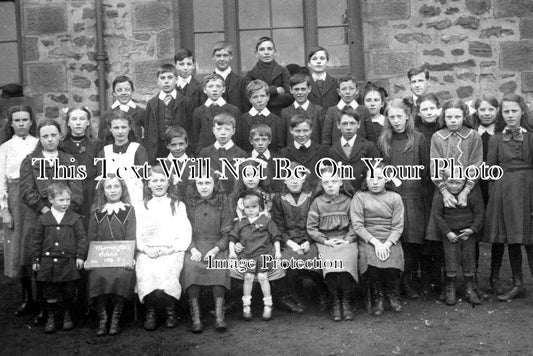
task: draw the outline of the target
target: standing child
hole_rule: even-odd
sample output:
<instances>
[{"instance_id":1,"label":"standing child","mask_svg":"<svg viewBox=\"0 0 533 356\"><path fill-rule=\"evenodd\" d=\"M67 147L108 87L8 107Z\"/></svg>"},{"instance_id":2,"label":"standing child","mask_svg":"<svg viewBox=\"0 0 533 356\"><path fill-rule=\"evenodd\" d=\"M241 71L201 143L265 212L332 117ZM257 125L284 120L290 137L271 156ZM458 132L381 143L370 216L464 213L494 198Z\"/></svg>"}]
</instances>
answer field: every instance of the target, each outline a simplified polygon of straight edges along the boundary
<instances>
[{"instance_id":1,"label":"standing child","mask_svg":"<svg viewBox=\"0 0 533 356\"><path fill-rule=\"evenodd\" d=\"M180 199L185 200L187 189L190 179L190 168L192 164L186 152L188 145L188 136L185 130L179 126L170 126L165 133L165 142L170 153L167 157L158 159L159 163L162 167L164 171L172 175L172 184L177 187L178 194ZM178 172L181 172L181 176L178 176Z\"/></svg>"},{"instance_id":2,"label":"standing child","mask_svg":"<svg viewBox=\"0 0 533 356\"><path fill-rule=\"evenodd\" d=\"M272 308L273 308L270 284L268 278L268 271L272 269L272 265L264 263L264 256L272 256L276 259L281 259L280 242L280 233L275 223L267 216L261 213L265 207L263 198L261 194L252 190L247 190L238 198L242 198L245 217L241 220L237 221L230 233L229 252L229 258L236 259L235 243L239 242L243 245L244 249L238 258L248 260L249 265L244 275L243 296L243 318L246 320L252 320L251 303L251 299L254 280L256 276L263 292L263 297L264 307L262 316L263 320L270 320L272 316Z\"/></svg>"},{"instance_id":3,"label":"standing child","mask_svg":"<svg viewBox=\"0 0 533 356\"><path fill-rule=\"evenodd\" d=\"M129 195L125 182L113 175L112 175L99 181L94 205L95 209L92 213L87 236L88 242L95 241L113 241L136 240L136 218L134 209L129 203ZM89 298L95 300L99 319L96 336L105 336L109 331L109 335L117 335L121 331L119 323L125 301L132 301L135 282L134 265L122 267L111 268L95 268L89 272ZM112 314L109 329L107 327L108 318L107 307L109 301L112 305Z\"/></svg>"},{"instance_id":4,"label":"standing child","mask_svg":"<svg viewBox=\"0 0 533 356\"><path fill-rule=\"evenodd\" d=\"M177 74L176 89L184 96L190 98L193 110L202 104L202 84L193 75L196 65L195 59L192 52L188 49L179 49L174 56L174 61Z\"/></svg>"},{"instance_id":5,"label":"standing child","mask_svg":"<svg viewBox=\"0 0 533 356\"><path fill-rule=\"evenodd\" d=\"M440 112L440 104L439 100L436 95L430 93L419 96L417 103L418 109L415 116L415 126L418 131L422 133L429 143L433 134L439 130L438 124Z\"/></svg>"},{"instance_id":6,"label":"standing child","mask_svg":"<svg viewBox=\"0 0 533 356\"><path fill-rule=\"evenodd\" d=\"M381 88L370 82L365 85L362 91L361 95L362 101L364 106L368 108L371 117L370 118L373 132L375 133L375 139L374 143L377 144L380 135L382 130L385 123L385 116L382 114L384 110L385 103L386 93L385 89Z\"/></svg>"},{"instance_id":7,"label":"standing child","mask_svg":"<svg viewBox=\"0 0 533 356\"><path fill-rule=\"evenodd\" d=\"M255 51L258 61L252 70L247 73L246 78L248 81L261 80L267 83L267 88L266 92L270 99L268 102L268 109L278 116L281 114L281 109L291 104L293 100L289 93L290 89L289 83L290 79L290 74L286 68L278 64L275 59L276 51L275 45L273 41L270 37L261 37L256 44Z\"/></svg>"},{"instance_id":8,"label":"standing child","mask_svg":"<svg viewBox=\"0 0 533 356\"><path fill-rule=\"evenodd\" d=\"M50 184L47 188L48 198L51 205L51 209L39 217L33 241L32 252L32 268L36 275L36 281L42 283L42 295L47 304L48 316L45 327L45 333L52 333L56 332L55 317L58 310L58 303L62 300L63 308L63 330L71 330L74 326L71 316L72 312L72 302L75 295L76 283L80 278L79 272L83 267L87 252L86 234L81 217L69 209L72 192L65 183L59 182Z\"/></svg>"},{"instance_id":9,"label":"standing child","mask_svg":"<svg viewBox=\"0 0 533 356\"><path fill-rule=\"evenodd\" d=\"M325 48L318 46L310 50L308 57L308 66L310 70L312 79L311 90L309 94L309 100L313 103L322 107L326 111L331 107L337 105L340 98L337 90L337 81L332 76L327 73L327 68L329 60L329 53Z\"/></svg>"},{"instance_id":10,"label":"standing child","mask_svg":"<svg viewBox=\"0 0 533 356\"><path fill-rule=\"evenodd\" d=\"M379 316L384 312L384 295L387 295L391 308L396 312L401 312L401 305L399 300L400 276L404 263L403 247L398 242L403 231L404 213L404 208L401 197L397 193L385 190L386 180L383 173L383 167L381 163L373 172L367 172L364 191L357 192L352 200L350 214L354 231L362 240L359 245L362 250L360 256L361 275L366 272L367 278L371 284L374 315Z\"/></svg>"},{"instance_id":11,"label":"standing child","mask_svg":"<svg viewBox=\"0 0 533 356\"><path fill-rule=\"evenodd\" d=\"M259 124L252 127L250 131L250 136L249 140L254 149L252 151L248 157L261 160L266 163L266 175L272 178L275 172L274 158L279 158L278 156L270 151L269 147L272 140L272 129L268 126L264 124ZM282 185L281 181L272 181L272 192L280 192Z\"/></svg>"},{"instance_id":12,"label":"standing child","mask_svg":"<svg viewBox=\"0 0 533 356\"><path fill-rule=\"evenodd\" d=\"M316 243L322 260L343 261L340 265L335 264L330 268L323 268L323 273L330 295L333 301L332 317L334 321L341 321L344 315L344 320L353 320L353 314L350 299L350 294L358 277L358 249L356 241L356 235L350 221L350 207L351 199L349 195L352 191L351 186L344 184L338 175L334 174L331 169L326 169L321 172L321 194L312 202L307 218L307 232Z\"/></svg>"},{"instance_id":13,"label":"standing child","mask_svg":"<svg viewBox=\"0 0 533 356\"><path fill-rule=\"evenodd\" d=\"M193 106L190 99L176 90L176 68L170 64L162 64L157 71L157 82L160 92L147 102L144 121L144 144L148 153L149 164L154 166L157 157L163 157L167 156L169 152L164 143L164 133L169 126L180 126L190 133L190 127L192 116Z\"/></svg>"}]
</instances>

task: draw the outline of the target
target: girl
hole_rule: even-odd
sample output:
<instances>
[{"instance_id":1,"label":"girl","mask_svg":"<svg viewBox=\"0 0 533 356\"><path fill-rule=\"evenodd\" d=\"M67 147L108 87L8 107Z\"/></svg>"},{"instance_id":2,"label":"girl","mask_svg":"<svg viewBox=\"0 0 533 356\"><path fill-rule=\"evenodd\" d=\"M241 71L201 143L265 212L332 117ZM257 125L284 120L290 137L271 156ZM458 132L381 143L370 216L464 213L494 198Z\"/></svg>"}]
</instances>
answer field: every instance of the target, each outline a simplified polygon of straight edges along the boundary
<instances>
[{"instance_id":1,"label":"girl","mask_svg":"<svg viewBox=\"0 0 533 356\"><path fill-rule=\"evenodd\" d=\"M192 325L192 332L197 333L203 330L200 317L200 308L199 303L201 286L208 286L212 288L215 304L215 312L216 316L215 329L222 332L227 328L224 318L224 310L225 290L230 288L230 277L228 269L207 269L209 259L227 260L228 234L232 227L232 212L227 198L224 193L217 173L210 171L210 177L202 177L195 180L189 187L187 205L187 213L192 226L192 241L185 256L184 265L181 279L183 287L189 297Z\"/></svg>"},{"instance_id":2,"label":"girl","mask_svg":"<svg viewBox=\"0 0 533 356\"><path fill-rule=\"evenodd\" d=\"M415 120L415 127L418 131L422 133L428 142L430 142L432 136L438 129L438 120L440 112L440 105L439 100L436 95L429 93L420 96L417 101L418 111Z\"/></svg>"},{"instance_id":3,"label":"girl","mask_svg":"<svg viewBox=\"0 0 533 356\"><path fill-rule=\"evenodd\" d=\"M361 192L357 192L352 200L350 214L354 231L362 240L359 245L362 250L360 265L363 274L366 270L367 278L371 283L374 303L373 308L374 315L379 316L384 312L384 290L386 292L390 305L395 312L401 312L401 305L399 301L400 276L404 263L404 257L402 246L397 243L402 233L404 218L404 207L401 196L394 192L386 191L385 186L387 182L383 174L383 166L381 163L374 171L373 177L369 170Z\"/></svg>"},{"instance_id":4,"label":"girl","mask_svg":"<svg viewBox=\"0 0 533 356\"><path fill-rule=\"evenodd\" d=\"M352 308L350 304L349 296L354 284L358 279L358 248L355 242L356 236L351 224L349 215L351 186L347 185L330 169L324 169L321 175L321 190L319 189L319 196L312 202L307 218L307 232L317 244L318 252L322 256L322 260L341 260L343 265L323 269L323 273L333 304L332 316L334 321L340 321L343 315L345 320L353 320ZM341 310L341 299L342 301L342 313Z\"/></svg>"},{"instance_id":5,"label":"girl","mask_svg":"<svg viewBox=\"0 0 533 356\"><path fill-rule=\"evenodd\" d=\"M247 73L246 78L248 82L258 79L262 80L268 84L270 89L270 97L267 108L279 117L281 117L281 109L285 108L293 102L293 98L290 94L290 75L287 69L277 63L275 59L276 53L276 49L273 40L269 37L262 37L256 42L255 52L259 62Z\"/></svg>"},{"instance_id":6,"label":"girl","mask_svg":"<svg viewBox=\"0 0 533 356\"><path fill-rule=\"evenodd\" d=\"M20 264L23 269L23 275L29 275L31 268L31 244L36 232L36 228L39 216L50 211L50 203L48 199L48 186L54 182L65 182L71 191L70 208L75 212L79 212L79 208L83 202L82 182L78 179L54 179L54 168L61 166L77 167L77 163L74 157L58 149L61 133L60 124L52 119L44 119L39 124L37 130L39 141L36 147L22 162L20 170L20 182L21 216L24 223L21 230L20 255L21 257ZM41 310L35 322L38 326L46 321L45 306L42 297L42 285L37 282L37 296L39 300Z\"/></svg>"},{"instance_id":7,"label":"girl","mask_svg":"<svg viewBox=\"0 0 533 356\"><path fill-rule=\"evenodd\" d=\"M410 107L401 99L393 99L388 105L385 111L387 119L379 139L379 146L383 154L385 164L396 166L409 166L420 165L427 168L429 164L429 147L423 135L415 130ZM424 217L425 206L423 193L424 183L423 179L427 178L425 169L420 172L420 178L402 180L400 185L394 189L402 198L405 209L405 227L402 234L402 247L405 254L405 268L402 280L403 287L408 298L413 299L418 298L418 293L411 283L417 273L421 258L422 245L425 235L426 223Z\"/></svg>"},{"instance_id":8,"label":"girl","mask_svg":"<svg viewBox=\"0 0 533 356\"><path fill-rule=\"evenodd\" d=\"M243 318L246 320L252 320L251 305L251 296L254 280L256 277L262 289L263 297L264 307L262 316L263 320L270 320L272 316L272 308L273 308L270 284L268 278L268 271L272 269L272 266L264 263L264 258L268 257L277 259L281 259L280 242L280 233L275 223L266 215L262 213L265 208L263 197L260 193L254 190L247 190L239 196L243 204L245 217L241 220L237 221L230 233L229 254L229 259L237 259L237 254L235 248L235 243L240 242L244 248L240 254L239 258L247 262L247 266L244 272L243 297ZM272 257L273 250L275 251Z\"/></svg>"},{"instance_id":9,"label":"girl","mask_svg":"<svg viewBox=\"0 0 533 356\"><path fill-rule=\"evenodd\" d=\"M521 245L525 246L528 257L530 268L533 272L533 238L531 234L533 227L532 209L533 199L533 136L530 125L532 117L525 101L521 96L514 94L508 94L503 97L496 117L495 128L495 134L490 138L487 160L487 166L498 165L503 168L504 174L500 179L493 182L486 213L486 218L484 232L484 242L507 244L513 279L513 287L508 291L498 296L499 300L508 301L517 297L523 292L522 279L522 258ZM501 265L501 260L499 255L498 260L491 267L491 280L496 278Z\"/></svg>"},{"instance_id":10,"label":"girl","mask_svg":"<svg viewBox=\"0 0 533 356\"><path fill-rule=\"evenodd\" d=\"M148 158L147 153L144 147L138 143L129 141L128 135L131 129L132 121L132 116L122 111L115 111L110 116L108 122L108 127L114 139L114 143L105 146L98 156L105 158L106 170L108 172L116 173L119 168L124 173L123 178L125 180L131 200L131 204L135 206L143 203L143 184L141 179L137 178L131 170L131 166L141 166L148 162ZM98 165L99 171L99 177L103 172L102 163Z\"/></svg>"},{"instance_id":11,"label":"girl","mask_svg":"<svg viewBox=\"0 0 533 356\"><path fill-rule=\"evenodd\" d=\"M135 240L136 236L136 218L134 209L129 203L129 196L125 182L113 175L99 181L97 188L94 209L90 217L88 233L88 241L112 241ZM107 325L108 317L106 305L109 300L112 304L113 310L109 331L110 335L120 334L119 322L125 300L132 301L135 278L133 265L122 268L97 268L89 272L88 284L89 288L88 293L89 299L95 299L99 318L99 322L96 335L103 336L108 333Z\"/></svg>"},{"instance_id":12,"label":"girl","mask_svg":"<svg viewBox=\"0 0 533 356\"><path fill-rule=\"evenodd\" d=\"M282 259L311 260L318 257L318 251L316 243L312 240L306 230L307 216L312 200L312 191L308 185L307 178L311 172L308 172L304 178L298 178L294 176L285 179L285 184L282 193L274 197L272 208L272 217L281 232L283 248L282 253ZM327 307L327 287L321 274L321 269L304 270L286 269L287 276L284 288L286 292L282 299L287 300L287 303L294 303L298 309L297 312L303 312L304 308L297 296L298 277L303 276L307 276L311 278L318 287L320 300L320 310L325 311ZM290 166L291 171L295 170L298 165L293 161Z\"/></svg>"},{"instance_id":13,"label":"girl","mask_svg":"<svg viewBox=\"0 0 533 356\"><path fill-rule=\"evenodd\" d=\"M176 192L169 188L170 183L160 166L155 166L151 170L146 191L144 203L137 208L137 247L138 253L136 261L137 291L140 301L146 304L146 317L144 325L145 330L156 330L156 299L165 299L167 316L166 323L166 328L172 328L176 326L175 302L179 299L181 292L179 277L182 269L184 258L184 253L191 241L191 226L186 214L185 204L176 198Z\"/></svg>"},{"instance_id":14,"label":"girl","mask_svg":"<svg viewBox=\"0 0 533 356\"><path fill-rule=\"evenodd\" d=\"M386 95L385 89L379 87L374 84L369 82L365 86L362 91L361 96L363 102L362 104L367 107L370 113L370 117L372 124L372 128L377 141L385 123L385 116L381 113L383 113ZM376 144L378 142L373 142Z\"/></svg>"},{"instance_id":15,"label":"girl","mask_svg":"<svg viewBox=\"0 0 533 356\"><path fill-rule=\"evenodd\" d=\"M8 111L5 132L6 141L0 147L0 208L2 212L4 239L4 274L11 278L20 278L23 299L22 303L15 312L15 316L20 316L32 311L35 306L32 293L31 274L20 269L20 256L22 221L20 214L20 208L19 193L20 167L24 158L35 149L38 139L34 137L36 130L36 124L32 109L28 106L12 106Z\"/></svg>"}]
</instances>

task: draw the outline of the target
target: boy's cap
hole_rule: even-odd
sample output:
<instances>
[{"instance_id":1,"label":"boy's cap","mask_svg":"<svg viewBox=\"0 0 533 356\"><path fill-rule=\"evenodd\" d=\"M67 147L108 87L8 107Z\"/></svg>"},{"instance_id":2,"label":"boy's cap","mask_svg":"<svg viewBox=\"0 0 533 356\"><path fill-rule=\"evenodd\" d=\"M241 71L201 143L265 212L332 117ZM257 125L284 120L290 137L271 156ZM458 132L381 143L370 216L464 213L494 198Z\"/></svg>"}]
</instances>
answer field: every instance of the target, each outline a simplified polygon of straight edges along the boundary
<instances>
[{"instance_id":1,"label":"boy's cap","mask_svg":"<svg viewBox=\"0 0 533 356\"><path fill-rule=\"evenodd\" d=\"M2 88L2 93L0 96L2 98L6 98L23 97L23 88L20 84L14 83L10 83L0 87L1 90Z\"/></svg>"}]
</instances>

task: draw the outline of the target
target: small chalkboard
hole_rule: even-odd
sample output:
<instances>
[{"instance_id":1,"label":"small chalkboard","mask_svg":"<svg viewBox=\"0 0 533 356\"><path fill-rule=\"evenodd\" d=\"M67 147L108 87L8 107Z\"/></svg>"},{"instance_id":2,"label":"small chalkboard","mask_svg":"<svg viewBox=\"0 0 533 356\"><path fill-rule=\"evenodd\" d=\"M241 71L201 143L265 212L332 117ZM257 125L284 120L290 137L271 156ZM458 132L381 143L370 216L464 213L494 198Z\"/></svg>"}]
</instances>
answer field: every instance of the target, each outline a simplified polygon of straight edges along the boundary
<instances>
[{"instance_id":1,"label":"small chalkboard","mask_svg":"<svg viewBox=\"0 0 533 356\"><path fill-rule=\"evenodd\" d=\"M91 241L87 258L85 264L85 268L117 267L124 267L133 265L134 254L135 250L135 241Z\"/></svg>"}]
</instances>

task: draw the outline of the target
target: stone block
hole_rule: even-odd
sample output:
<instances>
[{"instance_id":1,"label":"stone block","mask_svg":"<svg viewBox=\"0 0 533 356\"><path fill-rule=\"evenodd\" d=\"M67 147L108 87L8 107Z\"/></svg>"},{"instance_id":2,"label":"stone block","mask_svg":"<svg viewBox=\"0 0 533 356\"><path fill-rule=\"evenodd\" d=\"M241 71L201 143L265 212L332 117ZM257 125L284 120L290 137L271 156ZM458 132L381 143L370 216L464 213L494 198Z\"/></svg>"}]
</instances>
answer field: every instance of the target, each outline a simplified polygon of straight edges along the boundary
<instances>
[{"instance_id":1,"label":"stone block","mask_svg":"<svg viewBox=\"0 0 533 356\"><path fill-rule=\"evenodd\" d=\"M72 79L72 86L76 87L77 88L86 89L90 88L91 84L91 80L86 77L78 75L75 75Z\"/></svg>"},{"instance_id":2,"label":"stone block","mask_svg":"<svg viewBox=\"0 0 533 356\"><path fill-rule=\"evenodd\" d=\"M410 52L386 51L381 51L377 52L371 52L370 55L371 71L377 76L405 75L409 69L415 66L415 57L414 53Z\"/></svg>"},{"instance_id":3,"label":"stone block","mask_svg":"<svg viewBox=\"0 0 533 356\"><path fill-rule=\"evenodd\" d=\"M165 58L172 57L174 53L174 30L164 30L159 32L157 36L157 50L158 58Z\"/></svg>"},{"instance_id":4,"label":"stone block","mask_svg":"<svg viewBox=\"0 0 533 356\"><path fill-rule=\"evenodd\" d=\"M497 37L508 36L514 35L514 30L510 29L505 29L501 27L503 26L494 26L489 28L481 30L480 35L481 39L485 38L489 38L493 36Z\"/></svg>"},{"instance_id":5,"label":"stone block","mask_svg":"<svg viewBox=\"0 0 533 356\"><path fill-rule=\"evenodd\" d=\"M515 17L533 17L533 1L529 0L494 0L494 14L496 18Z\"/></svg>"},{"instance_id":6,"label":"stone block","mask_svg":"<svg viewBox=\"0 0 533 356\"><path fill-rule=\"evenodd\" d=\"M459 80L468 81L476 81L477 77L478 76L474 73L470 72L463 72L465 73L460 73L456 74L456 75Z\"/></svg>"},{"instance_id":7,"label":"stone block","mask_svg":"<svg viewBox=\"0 0 533 356\"><path fill-rule=\"evenodd\" d=\"M447 19L445 19L443 20L434 22L430 22L426 24L426 27L429 28L434 28L438 30L442 30L448 28L452 26L452 24L451 20Z\"/></svg>"},{"instance_id":8,"label":"stone block","mask_svg":"<svg viewBox=\"0 0 533 356\"><path fill-rule=\"evenodd\" d=\"M520 27L519 25L520 35L520 39L533 39L533 18L522 18L520 21Z\"/></svg>"},{"instance_id":9,"label":"stone block","mask_svg":"<svg viewBox=\"0 0 533 356\"><path fill-rule=\"evenodd\" d=\"M436 94L439 99L440 102L442 103L451 99L452 97L450 91L446 90L440 90L442 91L438 91L437 94Z\"/></svg>"},{"instance_id":10,"label":"stone block","mask_svg":"<svg viewBox=\"0 0 533 356\"><path fill-rule=\"evenodd\" d=\"M425 62L424 67L430 71L452 71L456 69L454 68L469 68L474 67L476 66L476 62L474 60L470 59L462 62L451 62L447 63L433 64L426 63Z\"/></svg>"},{"instance_id":11,"label":"stone block","mask_svg":"<svg viewBox=\"0 0 533 356\"><path fill-rule=\"evenodd\" d=\"M472 96L474 90L472 86L465 86L457 88L457 96L462 99L465 98Z\"/></svg>"},{"instance_id":12,"label":"stone block","mask_svg":"<svg viewBox=\"0 0 533 356\"><path fill-rule=\"evenodd\" d=\"M454 25L458 25L466 29L478 29L480 24L480 20L478 18L470 16L460 16L454 23Z\"/></svg>"},{"instance_id":13,"label":"stone block","mask_svg":"<svg viewBox=\"0 0 533 356\"><path fill-rule=\"evenodd\" d=\"M23 46L24 46L23 53L23 58L25 62L36 61L40 60L39 59L39 50L38 37L32 37L24 37Z\"/></svg>"},{"instance_id":14,"label":"stone block","mask_svg":"<svg viewBox=\"0 0 533 356\"><path fill-rule=\"evenodd\" d=\"M172 58L165 59L134 62L132 71L133 75L133 79L138 92L141 94L153 95L157 89L157 72L158 68L161 64L174 62Z\"/></svg>"},{"instance_id":15,"label":"stone block","mask_svg":"<svg viewBox=\"0 0 533 356\"><path fill-rule=\"evenodd\" d=\"M452 76L454 75L447 74L443 76L443 81L449 83L454 83L455 81L454 77Z\"/></svg>"},{"instance_id":16,"label":"stone block","mask_svg":"<svg viewBox=\"0 0 533 356\"><path fill-rule=\"evenodd\" d=\"M509 81L504 83L499 86L499 91L504 94L507 94L514 93L518 87L517 83L514 81Z\"/></svg>"},{"instance_id":17,"label":"stone block","mask_svg":"<svg viewBox=\"0 0 533 356\"><path fill-rule=\"evenodd\" d=\"M395 35L394 38L399 42L407 44L407 43L411 42L424 43L429 44L432 42L432 38L430 35L420 32L415 32L411 33L403 33Z\"/></svg>"},{"instance_id":18,"label":"stone block","mask_svg":"<svg viewBox=\"0 0 533 356\"><path fill-rule=\"evenodd\" d=\"M492 46L489 44L477 41L472 41L470 42L469 43L469 53L474 56L483 57L492 57Z\"/></svg>"},{"instance_id":19,"label":"stone block","mask_svg":"<svg viewBox=\"0 0 533 356\"><path fill-rule=\"evenodd\" d=\"M51 34L67 32L67 19L65 6L57 5L46 5L44 6L29 6L24 8L24 33L27 35L32 35Z\"/></svg>"},{"instance_id":20,"label":"stone block","mask_svg":"<svg viewBox=\"0 0 533 356\"><path fill-rule=\"evenodd\" d=\"M445 14L448 15L456 14L456 13L460 12L460 9L456 7L451 7L447 9L446 8Z\"/></svg>"},{"instance_id":21,"label":"stone block","mask_svg":"<svg viewBox=\"0 0 533 356\"><path fill-rule=\"evenodd\" d=\"M153 1L151 2L135 3L133 10L133 30L135 31L154 30L167 28L171 27L172 11L170 3L164 2Z\"/></svg>"},{"instance_id":22,"label":"stone block","mask_svg":"<svg viewBox=\"0 0 533 356\"><path fill-rule=\"evenodd\" d=\"M52 101L63 104L68 104L69 101L66 95L62 94L57 95L51 94L48 95L48 96Z\"/></svg>"},{"instance_id":23,"label":"stone block","mask_svg":"<svg viewBox=\"0 0 533 356\"><path fill-rule=\"evenodd\" d=\"M471 12L476 15L481 15L490 11L491 7L491 0L466 0L466 8Z\"/></svg>"},{"instance_id":24,"label":"stone block","mask_svg":"<svg viewBox=\"0 0 533 356\"><path fill-rule=\"evenodd\" d=\"M435 56L444 57L445 53L444 51L438 48L431 50L425 50L423 51L423 55L428 56Z\"/></svg>"},{"instance_id":25,"label":"stone block","mask_svg":"<svg viewBox=\"0 0 533 356\"><path fill-rule=\"evenodd\" d=\"M500 63L501 69L505 70L514 71L533 70L533 41L510 41L500 43Z\"/></svg>"},{"instance_id":26,"label":"stone block","mask_svg":"<svg viewBox=\"0 0 533 356\"><path fill-rule=\"evenodd\" d=\"M364 38L366 42L366 48L371 49L388 48L388 38L389 32L387 26L387 22L383 21L374 21L372 22L368 22L364 24L365 28L365 34ZM393 25L396 26L406 26L404 23L399 25Z\"/></svg>"},{"instance_id":27,"label":"stone block","mask_svg":"<svg viewBox=\"0 0 533 356\"><path fill-rule=\"evenodd\" d=\"M32 93L64 92L67 90L66 79L66 68L65 63L59 62L52 62L44 63L29 63L25 65L26 71L26 76Z\"/></svg>"},{"instance_id":28,"label":"stone block","mask_svg":"<svg viewBox=\"0 0 533 356\"><path fill-rule=\"evenodd\" d=\"M58 118L59 116L59 109L57 106L53 106L51 107L46 107L45 112L45 117L48 118Z\"/></svg>"},{"instance_id":29,"label":"stone block","mask_svg":"<svg viewBox=\"0 0 533 356\"><path fill-rule=\"evenodd\" d=\"M463 55L466 52L462 49L453 49L451 52L452 55L457 56Z\"/></svg>"},{"instance_id":30,"label":"stone block","mask_svg":"<svg viewBox=\"0 0 533 356\"><path fill-rule=\"evenodd\" d=\"M522 88L521 87L522 92L533 92L533 71L524 71L526 72L522 72L521 78Z\"/></svg>"},{"instance_id":31,"label":"stone block","mask_svg":"<svg viewBox=\"0 0 533 356\"><path fill-rule=\"evenodd\" d=\"M441 9L442 8L425 4L419 9L420 16L421 15L425 17L433 17L438 15L441 13Z\"/></svg>"},{"instance_id":32,"label":"stone block","mask_svg":"<svg viewBox=\"0 0 533 356\"><path fill-rule=\"evenodd\" d=\"M460 35L454 35L442 34L441 37L441 41L445 43L446 44L452 45L457 44L462 42L468 38L468 36L462 34Z\"/></svg>"},{"instance_id":33,"label":"stone block","mask_svg":"<svg viewBox=\"0 0 533 356\"><path fill-rule=\"evenodd\" d=\"M365 17L364 17L366 21L384 20L391 20L408 19L410 16L410 0L368 0L364 2L364 9Z\"/></svg>"}]
</instances>

